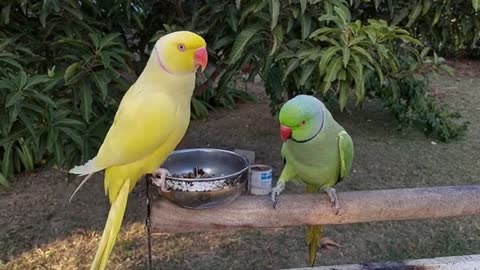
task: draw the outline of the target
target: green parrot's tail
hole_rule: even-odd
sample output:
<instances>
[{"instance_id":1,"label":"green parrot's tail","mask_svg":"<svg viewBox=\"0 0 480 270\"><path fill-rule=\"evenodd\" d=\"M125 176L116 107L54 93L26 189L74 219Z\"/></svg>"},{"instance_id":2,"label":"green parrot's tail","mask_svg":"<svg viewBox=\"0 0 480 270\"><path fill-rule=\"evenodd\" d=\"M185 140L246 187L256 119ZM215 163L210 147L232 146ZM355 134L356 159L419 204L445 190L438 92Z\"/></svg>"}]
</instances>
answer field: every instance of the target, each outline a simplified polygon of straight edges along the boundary
<instances>
[{"instance_id":1,"label":"green parrot's tail","mask_svg":"<svg viewBox=\"0 0 480 270\"><path fill-rule=\"evenodd\" d=\"M308 262L309 266L313 267L315 263L316 259L316 255L317 249L320 243L322 231L322 226L320 225L314 225L310 226L307 226L307 236L306 236L308 247L309 245L309 255Z\"/></svg>"},{"instance_id":2,"label":"green parrot's tail","mask_svg":"<svg viewBox=\"0 0 480 270\"><path fill-rule=\"evenodd\" d=\"M316 256L317 248L320 244L320 242L322 234L322 225L309 225L311 226L307 226L306 237L306 241L308 245L309 249L309 255L308 262L309 266L313 267L315 263L316 259ZM306 185L306 192L310 193L317 192L318 188L315 186L310 185Z\"/></svg>"}]
</instances>

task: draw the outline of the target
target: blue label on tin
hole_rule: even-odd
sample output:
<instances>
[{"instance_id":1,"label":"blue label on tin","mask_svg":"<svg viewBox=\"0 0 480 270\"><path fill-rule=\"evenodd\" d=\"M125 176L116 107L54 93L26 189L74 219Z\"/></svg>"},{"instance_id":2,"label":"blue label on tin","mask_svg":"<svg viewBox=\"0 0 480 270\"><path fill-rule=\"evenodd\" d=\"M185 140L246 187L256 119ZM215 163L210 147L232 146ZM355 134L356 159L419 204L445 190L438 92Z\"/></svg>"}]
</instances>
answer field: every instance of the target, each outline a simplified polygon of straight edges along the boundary
<instances>
[{"instance_id":1,"label":"blue label on tin","mask_svg":"<svg viewBox=\"0 0 480 270\"><path fill-rule=\"evenodd\" d=\"M272 175L269 173L261 173L260 179L263 181L267 181L272 179Z\"/></svg>"}]
</instances>

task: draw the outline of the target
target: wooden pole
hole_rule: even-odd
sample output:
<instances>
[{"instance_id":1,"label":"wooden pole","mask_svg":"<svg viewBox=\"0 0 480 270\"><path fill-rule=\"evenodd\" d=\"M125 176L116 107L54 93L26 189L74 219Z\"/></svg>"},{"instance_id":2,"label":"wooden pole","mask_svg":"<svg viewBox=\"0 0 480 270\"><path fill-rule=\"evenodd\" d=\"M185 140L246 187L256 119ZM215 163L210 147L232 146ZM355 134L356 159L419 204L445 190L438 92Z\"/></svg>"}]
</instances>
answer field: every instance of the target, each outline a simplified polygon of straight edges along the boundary
<instances>
[{"instance_id":1,"label":"wooden pole","mask_svg":"<svg viewBox=\"0 0 480 270\"><path fill-rule=\"evenodd\" d=\"M342 192L337 193L342 207L337 216L326 195L327 194L292 194L284 193L279 196L276 210L272 208L272 203L269 196L241 196L230 204L211 209L199 210L185 209L177 206L163 199L155 201L152 206L151 219L153 232L177 232L208 231L249 228L275 228L319 224L342 224L394 220L429 219L480 215L480 185L472 185L468 186L454 186L381 190Z\"/></svg>"}]
</instances>

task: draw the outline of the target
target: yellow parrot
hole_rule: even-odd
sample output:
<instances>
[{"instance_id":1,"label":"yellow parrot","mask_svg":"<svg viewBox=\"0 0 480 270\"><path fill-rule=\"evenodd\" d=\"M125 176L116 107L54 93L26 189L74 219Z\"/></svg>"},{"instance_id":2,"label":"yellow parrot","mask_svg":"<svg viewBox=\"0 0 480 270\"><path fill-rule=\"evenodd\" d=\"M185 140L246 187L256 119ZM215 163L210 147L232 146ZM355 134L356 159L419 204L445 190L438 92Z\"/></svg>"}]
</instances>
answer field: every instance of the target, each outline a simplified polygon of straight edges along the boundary
<instances>
[{"instance_id":1,"label":"yellow parrot","mask_svg":"<svg viewBox=\"0 0 480 270\"><path fill-rule=\"evenodd\" d=\"M195 72L200 66L202 73L205 69L208 61L205 39L196 34L188 31L178 31L163 36L156 42L145 68L137 80L129 89L124 96L115 115L114 121L107 134L96 156L81 166L75 166L69 172L86 177L73 193L71 199L79 189L94 173L105 170L105 176L104 181L105 193L109 198L111 206L101 240L90 270L101 270L105 269L122 223L128 196L135 186L140 177L145 174L154 174L160 176L164 183L168 171L159 167L176 147L183 137L189 125L190 117L190 104L195 84Z\"/></svg>"}]
</instances>

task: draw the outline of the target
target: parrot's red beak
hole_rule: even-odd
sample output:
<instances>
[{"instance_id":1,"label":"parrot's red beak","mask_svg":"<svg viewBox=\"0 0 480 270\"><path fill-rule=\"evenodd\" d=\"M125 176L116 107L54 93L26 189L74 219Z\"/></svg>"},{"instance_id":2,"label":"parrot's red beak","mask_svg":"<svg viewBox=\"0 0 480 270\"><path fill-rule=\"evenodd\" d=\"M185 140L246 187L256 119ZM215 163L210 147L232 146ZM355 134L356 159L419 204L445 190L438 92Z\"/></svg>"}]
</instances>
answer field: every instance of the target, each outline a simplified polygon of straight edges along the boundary
<instances>
[{"instance_id":1,"label":"parrot's red beak","mask_svg":"<svg viewBox=\"0 0 480 270\"><path fill-rule=\"evenodd\" d=\"M280 125L280 132L282 140L283 141L284 141L288 140L291 136L292 132L291 128L289 128L283 125Z\"/></svg>"},{"instance_id":2,"label":"parrot's red beak","mask_svg":"<svg viewBox=\"0 0 480 270\"><path fill-rule=\"evenodd\" d=\"M207 65L208 61L208 55L207 51L205 47L203 47L195 50L194 55L194 65L197 66L201 66L201 71L203 72L205 69Z\"/></svg>"}]
</instances>

